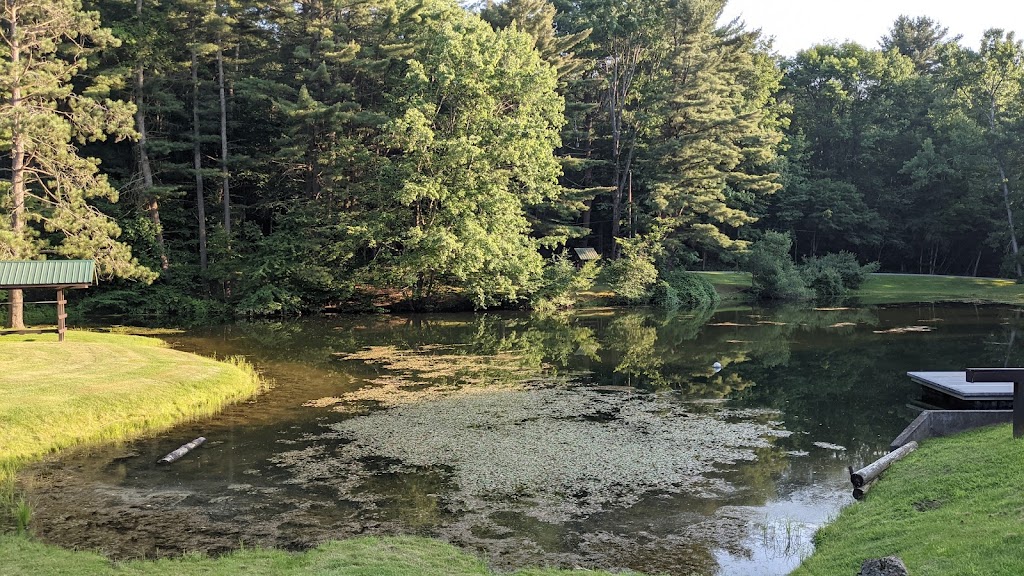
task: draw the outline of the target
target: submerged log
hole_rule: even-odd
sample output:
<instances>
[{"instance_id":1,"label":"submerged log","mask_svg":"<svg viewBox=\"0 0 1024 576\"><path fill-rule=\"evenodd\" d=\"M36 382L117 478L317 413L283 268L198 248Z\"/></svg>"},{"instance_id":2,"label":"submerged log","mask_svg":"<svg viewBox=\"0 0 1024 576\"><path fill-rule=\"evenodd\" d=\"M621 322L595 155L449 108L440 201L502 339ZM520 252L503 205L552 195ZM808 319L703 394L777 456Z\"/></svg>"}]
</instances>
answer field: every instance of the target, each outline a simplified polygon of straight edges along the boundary
<instances>
[{"instance_id":1,"label":"submerged log","mask_svg":"<svg viewBox=\"0 0 1024 576\"><path fill-rule=\"evenodd\" d=\"M174 462L190 452L192 450L203 444L206 441L206 437L199 437L194 440L183 445L157 461L158 464L169 464Z\"/></svg>"},{"instance_id":2,"label":"submerged log","mask_svg":"<svg viewBox=\"0 0 1024 576\"><path fill-rule=\"evenodd\" d=\"M855 488L860 488L873 481L893 463L901 459L918 447L917 442L911 441L903 446L878 459L872 463L859 470L851 472L850 478L851 482Z\"/></svg>"}]
</instances>

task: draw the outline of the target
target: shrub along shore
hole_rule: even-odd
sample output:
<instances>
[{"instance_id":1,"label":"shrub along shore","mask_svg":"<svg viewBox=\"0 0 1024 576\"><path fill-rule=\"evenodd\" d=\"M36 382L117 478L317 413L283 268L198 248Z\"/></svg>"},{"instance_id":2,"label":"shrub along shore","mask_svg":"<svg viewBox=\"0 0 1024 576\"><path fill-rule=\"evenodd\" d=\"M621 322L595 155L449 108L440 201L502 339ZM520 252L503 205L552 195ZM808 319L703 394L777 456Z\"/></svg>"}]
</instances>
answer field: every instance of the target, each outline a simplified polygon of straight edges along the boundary
<instances>
[{"instance_id":1,"label":"shrub along shore","mask_svg":"<svg viewBox=\"0 0 1024 576\"><path fill-rule=\"evenodd\" d=\"M424 538L360 538L327 544L301 554L272 550L242 550L217 558L190 556L168 560L113 563L98 553L65 550L14 532L15 524L30 522L31 507L16 497L13 484L17 467L52 452L78 445L128 440L163 430L183 421L210 416L228 404L258 394L265 386L254 369L239 358L220 361L170 349L157 339L127 335L71 331L65 344L56 342L56 335L22 336L7 335L0 337L0 510L0 576L31 574L39 576L73 574L77 576L122 575L322 575L491 575L485 562L448 544ZM516 574L541 576L561 574L556 570L525 570Z\"/></svg>"}]
</instances>

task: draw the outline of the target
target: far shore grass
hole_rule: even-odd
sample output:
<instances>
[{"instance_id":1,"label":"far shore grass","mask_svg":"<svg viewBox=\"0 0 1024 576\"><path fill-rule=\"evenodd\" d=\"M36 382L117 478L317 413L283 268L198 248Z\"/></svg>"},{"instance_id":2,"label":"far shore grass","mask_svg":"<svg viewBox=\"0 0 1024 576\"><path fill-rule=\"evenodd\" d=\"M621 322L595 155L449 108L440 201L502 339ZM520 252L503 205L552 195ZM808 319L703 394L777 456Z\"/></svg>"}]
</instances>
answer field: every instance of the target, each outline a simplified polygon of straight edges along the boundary
<instances>
[{"instance_id":1,"label":"far shore grass","mask_svg":"<svg viewBox=\"0 0 1024 576\"><path fill-rule=\"evenodd\" d=\"M0 335L0 576L30 575L37 576L188 576L192 575L371 576L489 576L493 573L482 560L445 542L415 537L378 538L366 537L325 544L303 553L261 549L244 549L216 558L194 555L155 561L112 562L98 553L66 550L35 541L29 536L4 531L5 520L18 509L28 513L31 507L15 501L12 482L19 466L53 452L76 445L127 440L169 428L177 423L214 414L227 404L256 394L265 386L253 368L241 360L220 361L167 348L160 340L140 336L72 331L64 343L58 343L55 335ZM555 576L569 572L534 568L514 573L519 576Z\"/></svg>"},{"instance_id":2,"label":"far shore grass","mask_svg":"<svg viewBox=\"0 0 1024 576\"><path fill-rule=\"evenodd\" d=\"M928 440L914 453L891 467L871 490L864 501L847 506L835 521L821 529L816 536L816 550L792 576L849 576L857 574L863 560L893 555L900 556L913 576L1019 576L1024 572L1024 439L1014 441L1009 425L1002 425L964 433L953 437Z\"/></svg>"},{"instance_id":3,"label":"far shore grass","mask_svg":"<svg viewBox=\"0 0 1024 576\"><path fill-rule=\"evenodd\" d=\"M872 274L860 289L851 295L861 304L927 303L946 302L989 303L1016 305L1024 304L1024 286L1007 279L901 274ZM750 288L750 274L743 272L698 272L713 282L722 297L723 303L735 303L750 299L744 291Z\"/></svg>"}]
</instances>

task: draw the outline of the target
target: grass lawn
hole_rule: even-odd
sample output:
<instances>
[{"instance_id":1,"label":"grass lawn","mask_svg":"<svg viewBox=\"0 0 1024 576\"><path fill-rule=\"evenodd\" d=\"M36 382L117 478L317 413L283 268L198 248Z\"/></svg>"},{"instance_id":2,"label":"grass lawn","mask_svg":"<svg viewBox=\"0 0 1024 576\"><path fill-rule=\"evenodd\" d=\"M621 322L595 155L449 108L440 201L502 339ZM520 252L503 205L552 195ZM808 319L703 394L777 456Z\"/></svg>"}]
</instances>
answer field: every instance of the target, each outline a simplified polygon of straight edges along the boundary
<instances>
[{"instance_id":1,"label":"grass lawn","mask_svg":"<svg viewBox=\"0 0 1024 576\"><path fill-rule=\"evenodd\" d=\"M872 274L860 289L853 294L862 304L879 304L937 302L969 302L998 303L1015 305L1024 304L1024 285L1016 284L1013 280L948 276L886 274ZM732 303L750 299L744 291L750 287L750 274L743 272L699 272L714 283L724 302Z\"/></svg>"},{"instance_id":2,"label":"grass lawn","mask_svg":"<svg viewBox=\"0 0 1024 576\"><path fill-rule=\"evenodd\" d=\"M922 447L886 472L864 501L847 507L836 521L821 529L816 538L816 551L792 576L849 576L857 573L863 560L891 555L901 556L913 576L1018 576L1024 573L1024 469L1024 440L1013 440L1009 425L1003 425L925 442Z\"/></svg>"},{"instance_id":3,"label":"grass lawn","mask_svg":"<svg viewBox=\"0 0 1024 576\"><path fill-rule=\"evenodd\" d=\"M493 574L483 561L443 542L423 538L407 537L384 538L366 537L328 543L302 553L291 553L277 550L255 549L242 550L219 558L192 556L176 559L149 561L136 561L113 564L100 555L86 552L73 552L37 543L23 537L8 535L0 537L0 576L30 575L37 576L199 576L329 576L489 576ZM516 571L515 576L556 576L579 572L538 569ZM611 576L604 572L589 572L585 574Z\"/></svg>"},{"instance_id":4,"label":"grass lawn","mask_svg":"<svg viewBox=\"0 0 1024 576\"><path fill-rule=\"evenodd\" d=\"M955 301L966 302L985 302L1011 304L1024 304L1024 285L1016 284L1013 280L947 276L872 274L856 294L860 301L867 304Z\"/></svg>"},{"instance_id":5,"label":"grass lawn","mask_svg":"<svg viewBox=\"0 0 1024 576\"><path fill-rule=\"evenodd\" d=\"M0 480L7 478L20 462L77 444L122 440L161 430L188 419L213 414L226 404L256 394L263 385L253 369L242 362L223 362L167 348L160 340L126 335L70 331L65 343L58 343L56 334L0 337Z\"/></svg>"},{"instance_id":6,"label":"grass lawn","mask_svg":"<svg viewBox=\"0 0 1024 576\"><path fill-rule=\"evenodd\" d=\"M146 337L71 331L65 343L58 343L55 335L26 336L0 335L0 506L16 512L12 484L17 466L53 451L79 444L124 440L159 431L186 420L213 414L226 404L255 394L264 387L255 371L242 361L223 362L167 348L161 341ZM197 555L168 560L113 563L97 553L66 550L34 541L31 537L2 532L8 510L0 509L0 575L151 576L228 575L337 576L444 575L488 576L492 573L483 561L448 544L424 538L360 538L330 543L303 553L248 548L215 559ZM555 570L523 570L519 576L552 576L569 573Z\"/></svg>"}]
</instances>

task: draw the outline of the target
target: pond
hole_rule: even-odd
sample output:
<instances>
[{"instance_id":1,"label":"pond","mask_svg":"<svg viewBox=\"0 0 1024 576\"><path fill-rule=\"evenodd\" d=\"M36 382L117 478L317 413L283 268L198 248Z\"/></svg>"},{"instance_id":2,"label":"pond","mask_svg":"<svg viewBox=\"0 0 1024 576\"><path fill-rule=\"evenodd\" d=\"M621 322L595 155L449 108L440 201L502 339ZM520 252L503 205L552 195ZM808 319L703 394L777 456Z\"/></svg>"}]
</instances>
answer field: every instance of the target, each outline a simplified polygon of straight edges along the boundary
<instances>
[{"instance_id":1,"label":"pond","mask_svg":"<svg viewBox=\"0 0 1024 576\"><path fill-rule=\"evenodd\" d=\"M960 306L744 309L700 315L601 309L560 317L503 314L336 317L204 327L164 337L177 348L220 357L243 354L275 384L271 392L208 419L183 425L154 438L62 454L27 470L21 478L35 507L35 527L42 539L65 546L96 549L116 558L169 556L195 550L217 554L245 545L303 549L323 541L367 534L414 534L437 537L480 554L499 570L534 565L619 569L678 574L787 574L812 550L812 533L852 502L846 468L873 461L915 415L919 389L904 375L907 370L952 370L981 365L1019 365L1023 359L1016 333L1024 323L1015 308ZM202 434L208 443L171 466L156 466L158 457Z\"/></svg>"}]
</instances>

